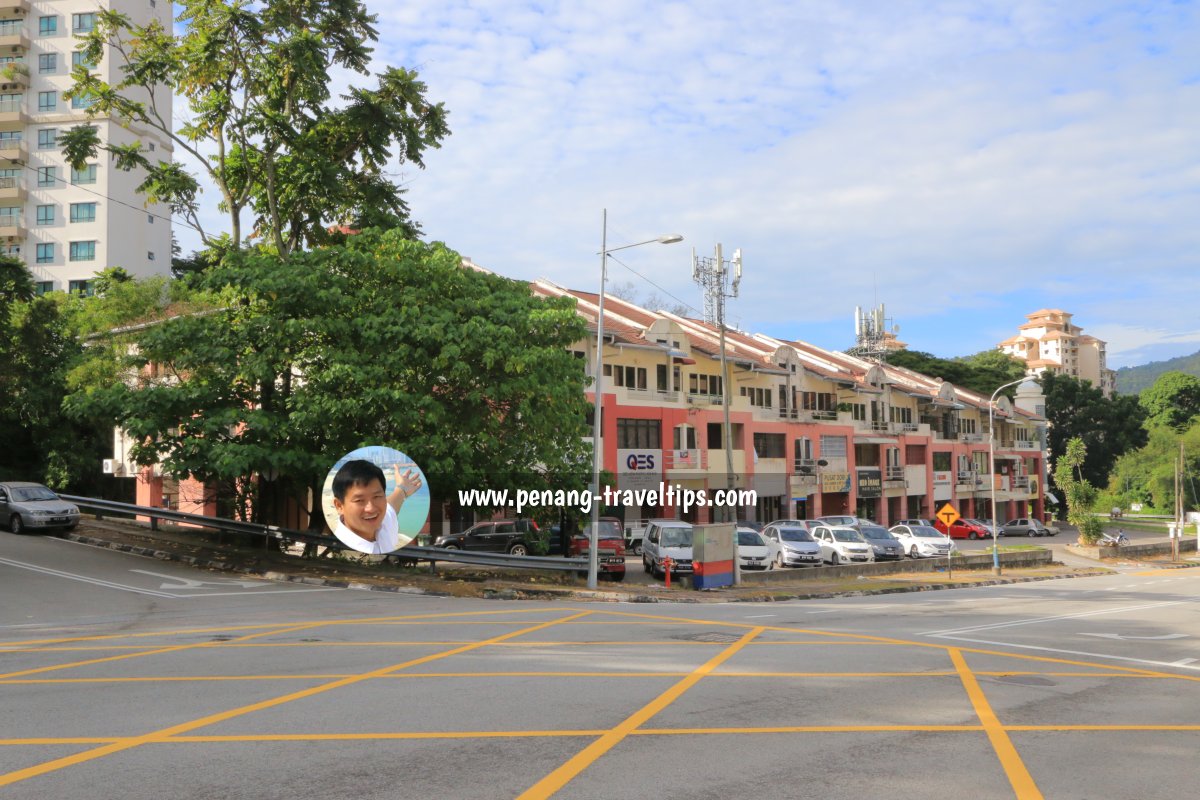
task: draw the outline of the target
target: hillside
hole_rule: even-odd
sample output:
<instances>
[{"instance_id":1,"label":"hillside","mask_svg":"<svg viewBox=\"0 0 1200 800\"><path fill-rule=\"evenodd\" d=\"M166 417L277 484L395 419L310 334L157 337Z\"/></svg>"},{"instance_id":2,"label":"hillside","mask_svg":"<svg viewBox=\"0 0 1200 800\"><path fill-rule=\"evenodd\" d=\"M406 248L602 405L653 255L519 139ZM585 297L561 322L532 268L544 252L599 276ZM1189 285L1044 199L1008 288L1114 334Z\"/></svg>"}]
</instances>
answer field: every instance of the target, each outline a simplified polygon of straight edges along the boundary
<instances>
[{"instance_id":1,"label":"hillside","mask_svg":"<svg viewBox=\"0 0 1200 800\"><path fill-rule=\"evenodd\" d=\"M1175 370L1200 377L1200 351L1191 355L1178 357L1173 359L1132 367L1121 368L1116 371L1116 391L1121 394L1136 394L1152 385L1159 376L1166 372Z\"/></svg>"}]
</instances>

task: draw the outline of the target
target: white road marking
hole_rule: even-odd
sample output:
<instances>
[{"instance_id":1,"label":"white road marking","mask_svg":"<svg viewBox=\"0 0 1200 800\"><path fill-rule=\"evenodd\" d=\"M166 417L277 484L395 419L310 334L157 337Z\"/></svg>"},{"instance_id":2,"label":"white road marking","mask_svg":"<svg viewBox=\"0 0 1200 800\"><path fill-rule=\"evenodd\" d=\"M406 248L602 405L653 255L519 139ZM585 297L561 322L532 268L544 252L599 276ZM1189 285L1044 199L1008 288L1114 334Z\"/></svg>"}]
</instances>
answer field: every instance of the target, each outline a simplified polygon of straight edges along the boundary
<instances>
[{"instance_id":1,"label":"white road marking","mask_svg":"<svg viewBox=\"0 0 1200 800\"><path fill-rule=\"evenodd\" d=\"M1068 619L1074 619L1140 610L1167 607L1196 601L1192 599L1188 600L1171 601L1133 606L1125 606L1049 617L1031 618L974 626L923 632L917 635L942 636L947 634L966 633L979 631L1021 626Z\"/></svg>"},{"instance_id":2,"label":"white road marking","mask_svg":"<svg viewBox=\"0 0 1200 800\"><path fill-rule=\"evenodd\" d=\"M748 619L761 618L772 617L779 616L775 614L763 614L761 615L752 615L745 617Z\"/></svg>"},{"instance_id":3,"label":"white road marking","mask_svg":"<svg viewBox=\"0 0 1200 800\"><path fill-rule=\"evenodd\" d=\"M1172 663L1171 666L1186 666L1190 664L1194 663L1198 660L1195 658L1185 658Z\"/></svg>"},{"instance_id":4,"label":"white road marking","mask_svg":"<svg viewBox=\"0 0 1200 800\"><path fill-rule=\"evenodd\" d=\"M0 557L0 563L56 577L64 578L102 587L151 596L174 599L191 599L237 595L284 594L319 591L342 591L337 587L313 587L281 589L262 591L218 592L208 592L201 594L174 594L157 590L133 586L26 563Z\"/></svg>"},{"instance_id":5,"label":"white road marking","mask_svg":"<svg viewBox=\"0 0 1200 800\"><path fill-rule=\"evenodd\" d=\"M1194 666L1188 663L1176 662L1166 662L1091 652L993 641L947 635L938 638L956 641L999 647L1015 648L1076 656L1124 661L1161 667L1174 667L1193 670L1200 670L1200 665ZM1194 661L1194 659L1186 659L1183 661Z\"/></svg>"},{"instance_id":6,"label":"white road marking","mask_svg":"<svg viewBox=\"0 0 1200 800\"><path fill-rule=\"evenodd\" d=\"M1156 636L1145 636L1129 635L1113 633L1089 633L1083 632L1076 635L1081 635L1118 640L1171 640L1183 638L1187 638L1187 634L1168 634Z\"/></svg>"},{"instance_id":7,"label":"white road marking","mask_svg":"<svg viewBox=\"0 0 1200 800\"><path fill-rule=\"evenodd\" d=\"M220 586L237 586L254 589L268 587L272 582L255 580L251 581L228 580L210 581L198 580L133 568L132 572L163 578L177 583L164 583L159 588L164 590L171 589L202 589L205 585Z\"/></svg>"}]
</instances>

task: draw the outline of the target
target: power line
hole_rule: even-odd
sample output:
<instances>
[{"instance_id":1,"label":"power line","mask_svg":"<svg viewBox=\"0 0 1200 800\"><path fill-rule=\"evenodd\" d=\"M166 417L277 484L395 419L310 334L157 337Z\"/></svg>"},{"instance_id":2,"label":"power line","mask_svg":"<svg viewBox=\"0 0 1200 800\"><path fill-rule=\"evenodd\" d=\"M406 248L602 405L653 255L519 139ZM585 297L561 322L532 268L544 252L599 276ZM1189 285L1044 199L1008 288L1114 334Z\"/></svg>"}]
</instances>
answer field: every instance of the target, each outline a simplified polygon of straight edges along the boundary
<instances>
[{"instance_id":1,"label":"power line","mask_svg":"<svg viewBox=\"0 0 1200 800\"><path fill-rule=\"evenodd\" d=\"M661 292L677 302L682 306L694 312L699 313L699 309L696 308L640 273L614 256L609 254L609 260L614 261Z\"/></svg>"}]
</instances>

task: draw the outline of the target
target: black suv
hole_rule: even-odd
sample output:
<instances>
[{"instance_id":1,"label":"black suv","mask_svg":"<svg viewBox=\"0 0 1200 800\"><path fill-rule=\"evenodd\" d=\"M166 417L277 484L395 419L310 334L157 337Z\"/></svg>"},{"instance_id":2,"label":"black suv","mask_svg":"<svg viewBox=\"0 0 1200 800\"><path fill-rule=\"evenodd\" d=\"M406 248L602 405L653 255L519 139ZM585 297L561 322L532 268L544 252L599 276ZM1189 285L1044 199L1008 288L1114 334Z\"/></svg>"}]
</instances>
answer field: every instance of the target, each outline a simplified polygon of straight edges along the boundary
<instances>
[{"instance_id":1,"label":"black suv","mask_svg":"<svg viewBox=\"0 0 1200 800\"><path fill-rule=\"evenodd\" d=\"M515 555L527 555L530 549L525 537L527 533L539 534L539 529L535 522L527 519L503 519L478 523L459 533L446 535L438 539L434 546L449 549L509 553Z\"/></svg>"}]
</instances>

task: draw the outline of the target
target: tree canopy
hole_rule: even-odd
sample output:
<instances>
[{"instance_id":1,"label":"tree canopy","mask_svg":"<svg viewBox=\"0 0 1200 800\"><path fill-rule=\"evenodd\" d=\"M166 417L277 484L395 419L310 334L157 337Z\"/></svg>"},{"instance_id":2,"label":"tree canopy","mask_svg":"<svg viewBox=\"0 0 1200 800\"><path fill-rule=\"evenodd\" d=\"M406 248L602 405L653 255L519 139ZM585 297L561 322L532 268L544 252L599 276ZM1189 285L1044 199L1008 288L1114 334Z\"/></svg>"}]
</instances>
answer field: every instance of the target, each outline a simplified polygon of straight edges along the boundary
<instances>
[{"instance_id":1,"label":"tree canopy","mask_svg":"<svg viewBox=\"0 0 1200 800\"><path fill-rule=\"evenodd\" d=\"M1163 374L1148 388L1139 395L1139 400L1147 415L1146 425L1151 426L1164 425L1178 431L1183 431L1189 427L1200 413L1200 378L1178 371L1171 371Z\"/></svg>"},{"instance_id":2,"label":"tree canopy","mask_svg":"<svg viewBox=\"0 0 1200 800\"><path fill-rule=\"evenodd\" d=\"M1066 454L1067 443L1076 437L1084 444L1085 455L1079 467L1081 480L1086 480L1095 486L1107 486L1110 469L1118 457L1145 444L1147 437L1143 424L1145 412L1135 397L1118 395L1110 398L1089 382L1070 377L1046 373L1040 379L1046 402L1050 458L1055 463Z\"/></svg>"},{"instance_id":3,"label":"tree canopy","mask_svg":"<svg viewBox=\"0 0 1200 800\"><path fill-rule=\"evenodd\" d=\"M902 350L888 355L886 363L916 371L931 377L938 377L954 385L966 388L988 397L1000 386L1020 378L1025 374L1025 366L1023 362L996 350L987 350L968 356L949 359L943 359L921 351Z\"/></svg>"},{"instance_id":4,"label":"tree canopy","mask_svg":"<svg viewBox=\"0 0 1200 800\"><path fill-rule=\"evenodd\" d=\"M337 225L399 227L416 234L400 189L386 174L400 163L423 167L423 154L449 134L444 106L426 100L426 87L413 70L389 66L375 77L375 88L349 87L336 106L331 91L342 72L367 76L376 19L359 0L184 0L176 3L178 34L158 21L136 26L118 10L99 10L94 29L83 38L84 61L72 70L73 85L65 96L87 98L89 116L113 116L125 124L154 130L201 167L202 175L191 174L181 161L160 161L139 143L102 142L94 126L80 125L59 134L67 160L78 168L106 150L119 170L145 170L139 189L151 203L163 202L197 229L206 248L237 249L249 238L283 257L299 249L337 241ZM204 186L214 187L229 224L226 236L204 229L200 211ZM166 101L171 93L186 100L190 119L176 129ZM108 51L115 55L116 69L105 73L95 69Z\"/></svg>"},{"instance_id":5,"label":"tree canopy","mask_svg":"<svg viewBox=\"0 0 1200 800\"><path fill-rule=\"evenodd\" d=\"M444 246L407 240L402 230L356 235L343 244L287 257L248 252L230 255L194 280L207 312L182 314L126 334L123 368L135 371L156 363L158 375L81 389L68 398L67 408L75 415L101 414L125 429L138 444L131 455L141 464L161 462L166 473L239 486L242 507L262 520L283 493L304 501L337 458L364 444L391 444L415 459L428 476L432 493L445 497L453 487L502 488L538 481L547 486L586 481L584 371L567 347L587 334L570 300L535 298L526 285L463 267L459 256Z\"/></svg>"}]
</instances>

